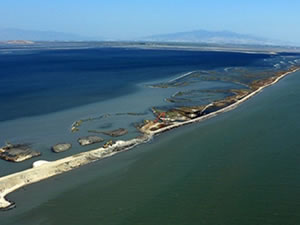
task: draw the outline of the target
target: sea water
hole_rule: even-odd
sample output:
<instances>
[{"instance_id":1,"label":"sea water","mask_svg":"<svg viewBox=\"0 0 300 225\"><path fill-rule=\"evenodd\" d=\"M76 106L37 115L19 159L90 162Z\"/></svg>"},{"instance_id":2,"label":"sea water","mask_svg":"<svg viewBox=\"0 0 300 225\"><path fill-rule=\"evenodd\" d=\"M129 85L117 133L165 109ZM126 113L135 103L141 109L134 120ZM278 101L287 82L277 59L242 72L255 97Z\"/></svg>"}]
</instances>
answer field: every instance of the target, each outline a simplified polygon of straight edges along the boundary
<instances>
[{"instance_id":1,"label":"sea water","mask_svg":"<svg viewBox=\"0 0 300 225\"><path fill-rule=\"evenodd\" d=\"M42 156L18 164L0 160L0 175L5 175L31 167L33 162L40 159L49 160L54 160L102 146L103 143L85 147L80 147L77 142L78 137L93 135L89 130L111 130L121 128L129 129L128 135L117 139L128 139L140 135L134 126L146 119L155 119L150 109L155 106L173 106L164 100L181 90L188 90L196 85L198 89L209 88L234 87L235 84L223 82L209 81L204 81L185 87L159 89L150 87L151 84L173 80L191 71L213 70L217 69L223 71L227 68L244 67L251 69L274 65L266 61L274 59L273 55L265 54L258 54L173 50L157 50L143 49L92 47L85 49L50 49L46 47L39 49L32 48L23 49L0 49L0 142L2 146L7 141L14 143L28 143L36 150L41 152ZM70 151L58 154L51 153L51 146L63 142L70 142L73 146ZM71 127L74 122L83 119L94 118L110 114L103 120L94 120L84 123L80 128L79 132L71 133ZM136 116L125 114L137 112ZM107 141L115 138L103 137Z\"/></svg>"},{"instance_id":2,"label":"sea water","mask_svg":"<svg viewBox=\"0 0 300 225\"><path fill-rule=\"evenodd\" d=\"M96 162L76 170L24 188L10 194L8 198L17 202L17 208L0 214L1 224L75 224L120 224L124 225L141 224L155 224L190 225L197 224L248 225L294 225L300 223L300 169L299 138L300 124L299 120L300 72L288 76L273 86L267 88L262 92L241 105L236 109L200 123L179 128L156 137L152 142L107 159Z\"/></svg>"}]
</instances>

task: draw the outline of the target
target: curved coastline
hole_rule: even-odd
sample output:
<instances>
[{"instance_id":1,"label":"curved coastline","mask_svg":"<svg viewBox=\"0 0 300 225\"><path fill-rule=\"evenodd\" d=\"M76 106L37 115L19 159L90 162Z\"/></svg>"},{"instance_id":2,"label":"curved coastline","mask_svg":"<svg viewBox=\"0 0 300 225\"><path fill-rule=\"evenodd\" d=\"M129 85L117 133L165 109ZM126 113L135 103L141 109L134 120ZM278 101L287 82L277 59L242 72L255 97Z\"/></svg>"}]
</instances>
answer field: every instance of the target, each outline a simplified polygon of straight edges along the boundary
<instances>
[{"instance_id":1,"label":"curved coastline","mask_svg":"<svg viewBox=\"0 0 300 225\"><path fill-rule=\"evenodd\" d=\"M200 122L207 119L214 117L221 113L229 111L237 107L237 106L251 98L260 92L265 88L274 84L287 75L298 71L300 68L296 68L292 70L280 75L270 83L260 87L232 104L211 113L183 122L174 122L172 125L160 128L154 131L145 132L142 136L126 141L122 141L120 140L107 148L103 147L78 154L54 161L43 164L39 166L6 176L0 178L0 209L5 210L13 208L15 204L4 197L10 193L22 187L51 177L71 170L100 159L108 157L123 151L128 150L140 144L145 143L152 139L154 136L166 131L185 125L196 122Z\"/></svg>"},{"instance_id":2,"label":"curved coastline","mask_svg":"<svg viewBox=\"0 0 300 225\"><path fill-rule=\"evenodd\" d=\"M149 133L152 135L155 135L177 127L185 125L196 122L200 122L213 117L217 116L217 115L222 113L227 112L234 109L244 102L251 98L260 92L267 87L274 85L276 83L287 75L293 73L297 72L300 68L297 68L293 70L285 73L275 79L272 83L268 84L265 85L250 93L241 99L236 101L236 102L223 108L216 111L200 117L193 119L187 121L174 123L173 125L167 127L161 128L155 131ZM206 106L206 107L210 106L210 104Z\"/></svg>"}]
</instances>

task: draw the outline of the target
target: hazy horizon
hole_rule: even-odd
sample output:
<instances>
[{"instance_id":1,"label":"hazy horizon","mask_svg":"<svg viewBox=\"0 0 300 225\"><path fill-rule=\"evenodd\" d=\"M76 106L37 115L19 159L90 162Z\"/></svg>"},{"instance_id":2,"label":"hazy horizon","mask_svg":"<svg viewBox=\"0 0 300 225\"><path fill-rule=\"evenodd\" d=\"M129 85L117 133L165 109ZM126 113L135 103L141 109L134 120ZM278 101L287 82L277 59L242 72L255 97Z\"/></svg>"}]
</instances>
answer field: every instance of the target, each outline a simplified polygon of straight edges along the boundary
<instances>
[{"instance_id":1,"label":"hazy horizon","mask_svg":"<svg viewBox=\"0 0 300 225\"><path fill-rule=\"evenodd\" d=\"M233 32L288 42L300 43L300 32L296 28L299 20L299 16L297 11L300 7L300 2L293 0L288 3L277 0L267 0L263 2L257 0L242 2L235 0L223 1L217 0L213 0L209 2L201 2L193 0L187 1L178 0L172 1L167 0L163 2L156 0L144 2L138 2L134 0L129 0L125 2L118 0L114 0L107 2L99 2L95 0L90 0L86 1L80 0L71 1L71 0L44 2L33 0L21 2L14 0L3 0L0 9L0 28L12 28L28 30L47 31L52 31L76 34L87 37L100 37L110 39L125 40L154 35L200 30L219 31L227 30Z\"/></svg>"}]
</instances>

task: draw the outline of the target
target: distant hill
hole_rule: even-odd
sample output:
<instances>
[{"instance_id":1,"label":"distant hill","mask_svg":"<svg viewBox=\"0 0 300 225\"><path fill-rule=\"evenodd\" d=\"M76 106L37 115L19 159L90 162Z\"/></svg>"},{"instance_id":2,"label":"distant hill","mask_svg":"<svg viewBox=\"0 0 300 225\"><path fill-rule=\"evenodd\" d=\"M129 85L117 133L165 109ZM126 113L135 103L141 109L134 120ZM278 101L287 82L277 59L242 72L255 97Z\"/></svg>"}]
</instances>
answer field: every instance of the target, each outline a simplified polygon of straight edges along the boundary
<instances>
[{"instance_id":1,"label":"distant hill","mask_svg":"<svg viewBox=\"0 0 300 225\"><path fill-rule=\"evenodd\" d=\"M140 39L146 41L169 42L188 42L201 43L222 44L240 44L269 45L273 45L282 44L282 43L264 38L254 36L250 35L241 34L229 31L215 31L199 30L195 30L197 31L183 32L173 33L157 35L150 36Z\"/></svg>"},{"instance_id":2,"label":"distant hill","mask_svg":"<svg viewBox=\"0 0 300 225\"><path fill-rule=\"evenodd\" d=\"M0 27L0 41L19 40L40 41L84 41L97 40L101 40L101 38L84 37L79 35L61 32L49 31L38 31L30 30L14 29L10 28L2 29Z\"/></svg>"},{"instance_id":3,"label":"distant hill","mask_svg":"<svg viewBox=\"0 0 300 225\"><path fill-rule=\"evenodd\" d=\"M217 31L197 30L195 31L174 33L154 35L146 37L126 40L127 41L139 41L160 42L195 43L222 44L252 45L281 45L296 46L296 44L259 37L252 35L241 34L229 31ZM29 44L36 41L123 41L118 39L98 37L93 37L83 36L76 34L62 32L50 31L44 31L28 30L9 28L0 29L0 42L3 42L11 44Z\"/></svg>"}]
</instances>

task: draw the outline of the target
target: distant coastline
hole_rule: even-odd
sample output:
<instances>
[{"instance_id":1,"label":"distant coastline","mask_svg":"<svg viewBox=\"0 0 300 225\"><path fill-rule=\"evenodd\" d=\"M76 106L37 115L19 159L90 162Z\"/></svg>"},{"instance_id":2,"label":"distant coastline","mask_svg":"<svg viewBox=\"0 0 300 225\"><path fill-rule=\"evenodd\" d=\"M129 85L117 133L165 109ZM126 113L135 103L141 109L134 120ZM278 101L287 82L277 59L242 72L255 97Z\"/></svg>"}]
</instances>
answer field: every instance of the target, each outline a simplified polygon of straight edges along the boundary
<instances>
[{"instance_id":1,"label":"distant coastline","mask_svg":"<svg viewBox=\"0 0 300 225\"><path fill-rule=\"evenodd\" d=\"M156 135L161 133L184 125L202 121L211 118L220 114L231 110L237 107L260 92L265 88L274 84L286 76L299 70L299 67L294 67L283 73L273 78L270 82L260 83L256 85L261 85L251 92L225 107L211 113L197 117L196 118L181 122L175 122L171 123L166 126L160 127L160 122L150 122L148 126L139 128L143 133L141 136L127 141L122 141L120 140L107 147L103 147L78 154L54 161L40 163L36 162L34 167L23 171L5 176L0 178L0 209L4 210L13 208L15 205L14 203L5 199L6 195L22 187L48 178L71 170L73 169L98 160L132 148L140 144L145 143L152 139Z\"/></svg>"},{"instance_id":2,"label":"distant coastline","mask_svg":"<svg viewBox=\"0 0 300 225\"><path fill-rule=\"evenodd\" d=\"M15 45L31 45L35 43L33 41L23 40L10 40L8 41L3 41L2 43L6 44Z\"/></svg>"},{"instance_id":3,"label":"distant coastline","mask_svg":"<svg viewBox=\"0 0 300 225\"><path fill-rule=\"evenodd\" d=\"M134 49L173 50L201 51L218 51L235 52L252 54L263 53L272 54L276 54L276 52L291 52L300 53L300 47L286 46L261 45L249 44L224 44L193 42L170 42L148 41L41 41L19 40L12 40L6 41L0 41L0 44L10 46L12 50L18 51L19 50L31 50L26 48L22 48L22 45L25 46L29 45L34 48L38 50L39 49L56 50L61 49L87 49L96 47L103 48L129 48ZM14 46L19 48L13 49Z\"/></svg>"}]
</instances>

